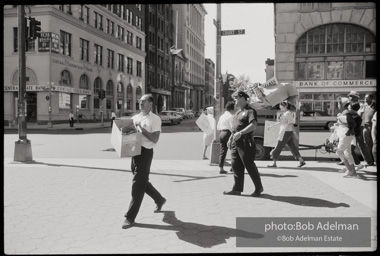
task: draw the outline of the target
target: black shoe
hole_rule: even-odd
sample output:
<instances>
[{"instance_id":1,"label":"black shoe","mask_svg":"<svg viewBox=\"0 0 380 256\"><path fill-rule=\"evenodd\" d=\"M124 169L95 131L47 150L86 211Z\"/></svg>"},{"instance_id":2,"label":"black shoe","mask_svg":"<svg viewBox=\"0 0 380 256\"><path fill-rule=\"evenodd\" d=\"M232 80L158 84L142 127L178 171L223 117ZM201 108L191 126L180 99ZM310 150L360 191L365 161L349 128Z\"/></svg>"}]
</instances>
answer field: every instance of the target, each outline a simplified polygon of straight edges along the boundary
<instances>
[{"instance_id":1,"label":"black shoe","mask_svg":"<svg viewBox=\"0 0 380 256\"><path fill-rule=\"evenodd\" d=\"M122 229L126 229L130 228L134 226L135 222L127 219L126 218L122 226Z\"/></svg>"},{"instance_id":2,"label":"black shoe","mask_svg":"<svg viewBox=\"0 0 380 256\"><path fill-rule=\"evenodd\" d=\"M257 189L254 191L255 192L250 195L253 197L259 197L264 190L262 186L260 189Z\"/></svg>"},{"instance_id":3,"label":"black shoe","mask_svg":"<svg viewBox=\"0 0 380 256\"><path fill-rule=\"evenodd\" d=\"M233 169L231 167L230 172L233 172Z\"/></svg>"},{"instance_id":4,"label":"black shoe","mask_svg":"<svg viewBox=\"0 0 380 256\"><path fill-rule=\"evenodd\" d=\"M373 162L369 163L368 162L367 166L375 166L375 163Z\"/></svg>"},{"instance_id":5,"label":"black shoe","mask_svg":"<svg viewBox=\"0 0 380 256\"><path fill-rule=\"evenodd\" d=\"M226 191L222 193L225 195L241 195L241 192L239 191L234 191L233 190L226 192Z\"/></svg>"},{"instance_id":6,"label":"black shoe","mask_svg":"<svg viewBox=\"0 0 380 256\"><path fill-rule=\"evenodd\" d=\"M307 164L306 163L304 160L301 164L300 162L300 166L299 164L298 167L301 167Z\"/></svg>"},{"instance_id":7,"label":"black shoe","mask_svg":"<svg viewBox=\"0 0 380 256\"><path fill-rule=\"evenodd\" d=\"M267 165L267 167L272 168L276 168L277 166L277 165L273 163L274 164Z\"/></svg>"},{"instance_id":8,"label":"black shoe","mask_svg":"<svg viewBox=\"0 0 380 256\"><path fill-rule=\"evenodd\" d=\"M161 211L162 207L166 202L167 201L164 197L164 200L159 204L157 204L156 209L153 211L156 213Z\"/></svg>"},{"instance_id":9,"label":"black shoe","mask_svg":"<svg viewBox=\"0 0 380 256\"><path fill-rule=\"evenodd\" d=\"M227 171L223 170L219 170L221 171L218 173L223 174L227 174Z\"/></svg>"}]
</instances>

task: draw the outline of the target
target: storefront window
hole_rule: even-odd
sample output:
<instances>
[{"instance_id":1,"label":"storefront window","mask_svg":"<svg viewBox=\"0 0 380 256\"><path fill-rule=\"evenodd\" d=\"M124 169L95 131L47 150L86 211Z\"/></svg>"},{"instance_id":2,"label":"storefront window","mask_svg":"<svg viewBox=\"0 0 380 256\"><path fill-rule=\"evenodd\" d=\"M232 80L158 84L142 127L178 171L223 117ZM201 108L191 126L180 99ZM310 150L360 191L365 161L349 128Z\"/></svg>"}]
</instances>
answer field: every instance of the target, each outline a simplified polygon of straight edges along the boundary
<instances>
[{"instance_id":1,"label":"storefront window","mask_svg":"<svg viewBox=\"0 0 380 256\"><path fill-rule=\"evenodd\" d=\"M59 92L59 108L62 109L71 109L71 95L67 93Z\"/></svg>"},{"instance_id":2,"label":"storefront window","mask_svg":"<svg viewBox=\"0 0 380 256\"><path fill-rule=\"evenodd\" d=\"M326 94L322 94L322 99L325 100L333 100L334 99L334 95L332 93L328 94L324 93Z\"/></svg>"},{"instance_id":3,"label":"storefront window","mask_svg":"<svg viewBox=\"0 0 380 256\"><path fill-rule=\"evenodd\" d=\"M313 95L314 94L308 93L301 93L300 95L300 99L312 99Z\"/></svg>"},{"instance_id":4,"label":"storefront window","mask_svg":"<svg viewBox=\"0 0 380 256\"><path fill-rule=\"evenodd\" d=\"M322 111L322 102L320 101L314 101L314 109L312 110L318 111Z\"/></svg>"},{"instance_id":5,"label":"storefront window","mask_svg":"<svg viewBox=\"0 0 380 256\"><path fill-rule=\"evenodd\" d=\"M66 70L63 70L61 73L61 77L60 82L59 80L60 85L67 86L71 86L71 77L70 73Z\"/></svg>"},{"instance_id":6,"label":"storefront window","mask_svg":"<svg viewBox=\"0 0 380 256\"><path fill-rule=\"evenodd\" d=\"M88 109L88 96L86 95L79 95L79 103L80 109Z\"/></svg>"},{"instance_id":7,"label":"storefront window","mask_svg":"<svg viewBox=\"0 0 380 256\"><path fill-rule=\"evenodd\" d=\"M341 61L337 62L328 62L327 71L327 79L342 79L343 77L343 62Z\"/></svg>"},{"instance_id":8,"label":"storefront window","mask_svg":"<svg viewBox=\"0 0 380 256\"><path fill-rule=\"evenodd\" d=\"M322 94L316 93L318 94L314 94L314 100L322 100Z\"/></svg>"},{"instance_id":9,"label":"storefront window","mask_svg":"<svg viewBox=\"0 0 380 256\"><path fill-rule=\"evenodd\" d=\"M309 62L308 65L308 79L312 80L319 79L324 79L324 63L322 62Z\"/></svg>"}]
</instances>

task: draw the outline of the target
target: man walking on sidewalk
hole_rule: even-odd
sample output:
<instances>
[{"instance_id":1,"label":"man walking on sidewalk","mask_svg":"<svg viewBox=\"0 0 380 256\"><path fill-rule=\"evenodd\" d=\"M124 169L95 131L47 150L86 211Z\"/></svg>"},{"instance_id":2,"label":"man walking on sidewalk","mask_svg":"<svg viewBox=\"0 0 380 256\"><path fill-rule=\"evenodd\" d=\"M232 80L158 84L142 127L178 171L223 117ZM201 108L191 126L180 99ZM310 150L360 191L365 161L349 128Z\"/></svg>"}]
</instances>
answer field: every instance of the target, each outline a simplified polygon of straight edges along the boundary
<instances>
[{"instance_id":1,"label":"man walking on sidewalk","mask_svg":"<svg viewBox=\"0 0 380 256\"><path fill-rule=\"evenodd\" d=\"M249 97L244 91L238 91L233 96L235 100L235 104L239 110L234 115L233 119L232 134L230 137L228 144L231 150L232 167L234 175L234 185L231 191L223 193L226 195L240 195L243 190L244 184L244 170L246 169L255 186L255 191L250 195L257 198L263 191L260 175L254 161L256 148L252 134L257 126L257 113L254 109L250 107L247 101Z\"/></svg>"},{"instance_id":2,"label":"man walking on sidewalk","mask_svg":"<svg viewBox=\"0 0 380 256\"><path fill-rule=\"evenodd\" d=\"M131 168L133 174L132 189L132 199L128 210L125 216L126 219L121 228L126 229L132 227L135 223L135 219L139 210L145 193L152 197L157 206L154 212L159 212L166 201L166 200L153 186L149 181L149 176L151 164L153 157L153 149L158 141L160 136L161 128L161 119L152 112L153 97L148 94L144 94L139 101L139 103L141 112L138 114L132 117L133 122L136 127L142 134L142 141L141 154L137 156L132 157Z\"/></svg>"}]
</instances>

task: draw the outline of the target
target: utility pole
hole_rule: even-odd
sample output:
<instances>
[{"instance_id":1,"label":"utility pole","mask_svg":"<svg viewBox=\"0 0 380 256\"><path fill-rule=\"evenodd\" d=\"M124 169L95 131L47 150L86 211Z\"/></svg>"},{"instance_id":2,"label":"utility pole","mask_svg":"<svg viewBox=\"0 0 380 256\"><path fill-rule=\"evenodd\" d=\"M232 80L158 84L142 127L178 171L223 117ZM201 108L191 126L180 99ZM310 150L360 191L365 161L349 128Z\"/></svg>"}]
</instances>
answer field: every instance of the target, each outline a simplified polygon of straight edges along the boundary
<instances>
[{"instance_id":1,"label":"utility pole","mask_svg":"<svg viewBox=\"0 0 380 256\"><path fill-rule=\"evenodd\" d=\"M211 146L211 151L210 164L218 164L219 162L220 149L219 136L219 132L217 129L217 125L221 113L220 109L221 87L221 78L222 80L221 73L221 4L217 4L217 13L216 26L217 30L216 35L216 83L214 93L214 116L215 120L214 131L214 139Z\"/></svg>"},{"instance_id":2,"label":"utility pole","mask_svg":"<svg viewBox=\"0 0 380 256\"><path fill-rule=\"evenodd\" d=\"M24 22L25 16L24 6L19 4L17 8L18 12L18 42L19 64L19 81L18 104L18 128L19 140L15 141L14 161L23 162L29 162L33 161L31 145L31 141L27 139L26 109L26 102L25 98L26 90L26 59L25 55L26 49L26 37L25 32L27 28Z\"/></svg>"}]
</instances>

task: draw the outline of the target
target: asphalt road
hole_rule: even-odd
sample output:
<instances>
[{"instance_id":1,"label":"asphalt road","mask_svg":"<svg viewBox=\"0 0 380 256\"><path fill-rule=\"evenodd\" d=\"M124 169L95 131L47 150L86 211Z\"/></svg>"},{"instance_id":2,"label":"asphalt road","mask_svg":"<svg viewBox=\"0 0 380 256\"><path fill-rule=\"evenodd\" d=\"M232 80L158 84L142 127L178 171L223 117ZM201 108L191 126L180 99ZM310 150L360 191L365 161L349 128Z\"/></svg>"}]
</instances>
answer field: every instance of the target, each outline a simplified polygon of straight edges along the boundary
<instances>
[{"instance_id":1,"label":"asphalt road","mask_svg":"<svg viewBox=\"0 0 380 256\"><path fill-rule=\"evenodd\" d=\"M101 129L67 130L27 130L27 138L31 141L33 158L72 158L95 159L119 159L110 142L111 128L106 127ZM199 160L202 158L203 150L202 138L203 134L195 124L196 118L188 120L184 120L180 125L163 125L159 142L155 150L154 158L161 160ZM330 134L328 131L316 128L316 129L301 130L300 139L300 144L311 145L317 146L323 144ZM17 130L6 130L4 136L4 157L14 157L14 146L15 142L18 138ZM302 150L301 155L305 157L309 157L315 160L315 155L318 158L336 158L336 154L323 154L319 151L311 150ZM284 151L281 155L286 157L291 155L289 151ZM209 147L207 153L211 152ZM229 159L229 152L226 158Z\"/></svg>"}]
</instances>

